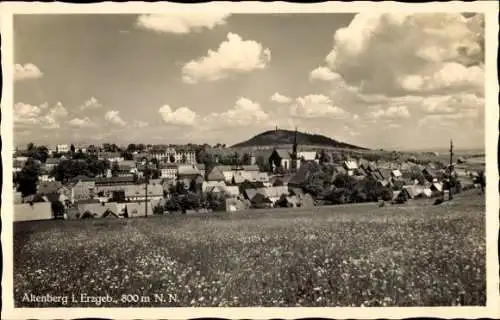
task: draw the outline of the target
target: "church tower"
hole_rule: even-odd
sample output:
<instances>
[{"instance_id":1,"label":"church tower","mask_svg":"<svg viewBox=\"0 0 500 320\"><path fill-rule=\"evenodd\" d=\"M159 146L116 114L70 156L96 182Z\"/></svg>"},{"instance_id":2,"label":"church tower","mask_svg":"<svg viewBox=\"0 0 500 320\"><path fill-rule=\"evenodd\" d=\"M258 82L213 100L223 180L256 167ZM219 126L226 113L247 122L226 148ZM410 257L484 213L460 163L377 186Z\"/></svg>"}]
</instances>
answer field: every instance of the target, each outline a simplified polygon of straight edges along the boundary
<instances>
[{"instance_id":1,"label":"church tower","mask_svg":"<svg viewBox=\"0 0 500 320\"><path fill-rule=\"evenodd\" d=\"M298 159L297 140L298 132L297 127L295 129L293 146L292 149L291 159L292 165L291 163L291 168L294 172L298 167Z\"/></svg>"}]
</instances>

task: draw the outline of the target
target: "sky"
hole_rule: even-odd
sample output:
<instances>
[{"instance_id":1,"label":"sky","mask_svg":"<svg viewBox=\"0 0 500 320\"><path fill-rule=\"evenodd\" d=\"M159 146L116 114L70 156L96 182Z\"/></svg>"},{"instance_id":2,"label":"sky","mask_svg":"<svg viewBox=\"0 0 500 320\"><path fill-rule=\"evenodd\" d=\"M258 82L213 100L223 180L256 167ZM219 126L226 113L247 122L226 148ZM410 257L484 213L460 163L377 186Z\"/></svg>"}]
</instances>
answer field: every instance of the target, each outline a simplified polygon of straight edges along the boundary
<instances>
[{"instance_id":1,"label":"sky","mask_svg":"<svg viewBox=\"0 0 500 320\"><path fill-rule=\"evenodd\" d=\"M337 140L370 148L405 149L446 148L452 138L457 148L484 148L484 16L479 14L435 13L404 14L398 13L219 14L213 12L209 14L133 15L116 14L14 15L14 144L98 143L113 142L121 144L136 143L180 144L184 143L235 144L262 132L279 128L322 134Z\"/></svg>"}]
</instances>

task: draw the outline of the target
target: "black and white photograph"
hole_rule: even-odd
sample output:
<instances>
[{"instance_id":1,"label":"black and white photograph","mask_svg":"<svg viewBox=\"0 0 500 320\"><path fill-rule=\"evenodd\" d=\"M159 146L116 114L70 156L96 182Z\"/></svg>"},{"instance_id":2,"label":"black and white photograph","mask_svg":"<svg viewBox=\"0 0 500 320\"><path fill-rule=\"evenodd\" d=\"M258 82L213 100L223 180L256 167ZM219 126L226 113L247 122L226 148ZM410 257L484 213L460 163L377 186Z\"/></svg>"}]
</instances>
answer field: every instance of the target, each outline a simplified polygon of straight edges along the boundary
<instances>
[{"instance_id":1,"label":"black and white photograph","mask_svg":"<svg viewBox=\"0 0 500 320\"><path fill-rule=\"evenodd\" d=\"M2 252L10 254L7 278L12 319L25 317L15 310L94 309L125 308L274 307L301 310L310 307L370 307L386 317L383 307L414 307L416 311L448 306L459 317L463 308L492 316L498 309L498 263L495 241L498 225L498 171L496 164L497 92L488 91L487 72L497 72L488 50L496 57L497 40L487 42L489 18L498 32L498 3L478 2L476 11L469 5L463 10L393 10L386 4L351 5L350 12L330 5L328 10L288 10L285 3L261 3L261 11L245 10L244 4L191 6L178 4L171 10L126 10L70 5L72 10L37 11L7 9L2 15L2 52L10 57L3 61L5 90L2 100L3 184L2 201Z\"/></svg>"}]
</instances>

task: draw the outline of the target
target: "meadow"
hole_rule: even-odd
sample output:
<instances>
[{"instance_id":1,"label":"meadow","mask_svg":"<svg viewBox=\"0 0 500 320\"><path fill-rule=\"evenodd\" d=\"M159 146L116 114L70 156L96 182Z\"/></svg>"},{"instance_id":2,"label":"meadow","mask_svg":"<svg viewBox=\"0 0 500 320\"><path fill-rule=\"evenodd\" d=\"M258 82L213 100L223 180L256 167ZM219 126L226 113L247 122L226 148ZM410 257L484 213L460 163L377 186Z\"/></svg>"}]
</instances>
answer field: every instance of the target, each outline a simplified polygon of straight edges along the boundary
<instances>
[{"instance_id":1,"label":"meadow","mask_svg":"<svg viewBox=\"0 0 500 320\"><path fill-rule=\"evenodd\" d=\"M85 301L70 302L66 307L92 307L101 306L118 307L259 306L424 306L485 305L486 296L485 245L485 197L473 190L456 196L452 202L434 206L427 200L417 201L398 206L379 207L375 204L347 205L298 210L282 209L196 216L163 216L132 219L24 222L14 224L14 295L17 307L48 307L63 306L59 303L22 302L24 294L111 296L113 301L100 303ZM162 302L153 298L155 294L174 298Z\"/></svg>"}]
</instances>

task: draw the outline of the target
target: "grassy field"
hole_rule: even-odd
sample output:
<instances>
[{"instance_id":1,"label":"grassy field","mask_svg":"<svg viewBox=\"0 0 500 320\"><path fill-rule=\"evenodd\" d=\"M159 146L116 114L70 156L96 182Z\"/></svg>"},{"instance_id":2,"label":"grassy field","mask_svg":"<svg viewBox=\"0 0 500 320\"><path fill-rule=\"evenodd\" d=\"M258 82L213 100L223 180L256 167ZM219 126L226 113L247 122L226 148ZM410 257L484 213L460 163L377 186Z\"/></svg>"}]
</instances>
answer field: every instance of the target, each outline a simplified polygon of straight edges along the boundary
<instances>
[{"instance_id":1,"label":"grassy field","mask_svg":"<svg viewBox=\"0 0 500 320\"><path fill-rule=\"evenodd\" d=\"M113 220L29 222L14 224L14 278L16 306L61 307L61 303L33 303L22 301L25 293L77 296L76 303L69 302L66 306L112 306L171 306L426 306L485 305L485 199L475 190L457 196L452 202L437 206L427 205L428 201L379 208L374 204L327 207L296 211L283 210L236 213L207 216L176 216ZM109 295L113 301L102 303L81 301L80 294L91 296ZM171 297L161 302L155 294Z\"/></svg>"}]
</instances>

